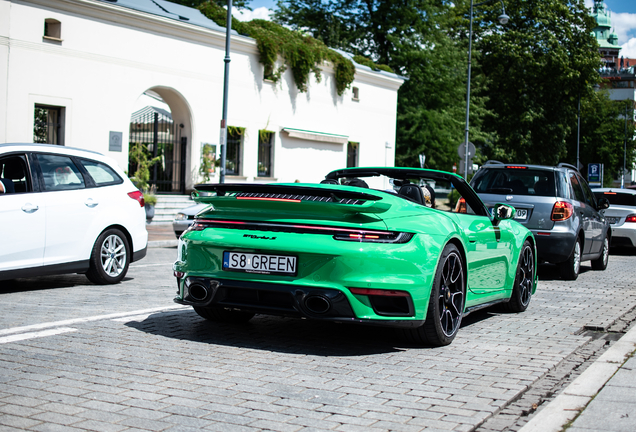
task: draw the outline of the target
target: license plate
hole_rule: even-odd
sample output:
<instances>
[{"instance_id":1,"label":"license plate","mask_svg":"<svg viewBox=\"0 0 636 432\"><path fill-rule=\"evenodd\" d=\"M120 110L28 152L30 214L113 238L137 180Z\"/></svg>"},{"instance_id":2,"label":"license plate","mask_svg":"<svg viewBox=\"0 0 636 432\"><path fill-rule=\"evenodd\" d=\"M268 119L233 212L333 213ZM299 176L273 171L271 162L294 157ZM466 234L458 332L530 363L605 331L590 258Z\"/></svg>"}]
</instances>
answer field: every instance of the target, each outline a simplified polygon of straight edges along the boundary
<instances>
[{"instance_id":1,"label":"license plate","mask_svg":"<svg viewBox=\"0 0 636 432\"><path fill-rule=\"evenodd\" d=\"M514 219L519 219L523 220L527 219L528 211L525 209L516 209L516 212L514 216Z\"/></svg>"},{"instance_id":2,"label":"license plate","mask_svg":"<svg viewBox=\"0 0 636 432\"><path fill-rule=\"evenodd\" d=\"M617 217L605 217L606 220L611 224L616 224L619 220L619 218Z\"/></svg>"},{"instance_id":3,"label":"license plate","mask_svg":"<svg viewBox=\"0 0 636 432\"><path fill-rule=\"evenodd\" d=\"M235 252L224 251L223 258L223 269L233 271L238 271L251 273L270 274L297 275L297 257L293 256L287 256L264 254L258 254Z\"/></svg>"}]
</instances>

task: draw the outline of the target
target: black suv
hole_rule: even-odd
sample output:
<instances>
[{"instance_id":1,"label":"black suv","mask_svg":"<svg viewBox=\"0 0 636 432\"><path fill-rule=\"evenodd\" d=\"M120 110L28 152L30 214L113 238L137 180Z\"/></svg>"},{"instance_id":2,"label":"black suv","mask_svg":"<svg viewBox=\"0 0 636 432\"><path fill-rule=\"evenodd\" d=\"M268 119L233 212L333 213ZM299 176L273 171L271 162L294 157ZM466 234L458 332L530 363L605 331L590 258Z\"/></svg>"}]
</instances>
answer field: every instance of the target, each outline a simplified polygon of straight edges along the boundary
<instances>
[{"instance_id":1,"label":"black suv","mask_svg":"<svg viewBox=\"0 0 636 432\"><path fill-rule=\"evenodd\" d=\"M602 198L597 200L585 180L574 166L561 163L557 167L519 164L505 164L495 161L489 161L480 168L471 181L472 186L490 210L498 203L505 203L513 206L516 210L514 219L532 231L536 239L538 259L545 262L559 264L562 278L575 281L579 274L581 261L592 260L592 269L603 270L607 267L611 234L610 226L600 211L609 207L609 200Z\"/></svg>"}]
</instances>

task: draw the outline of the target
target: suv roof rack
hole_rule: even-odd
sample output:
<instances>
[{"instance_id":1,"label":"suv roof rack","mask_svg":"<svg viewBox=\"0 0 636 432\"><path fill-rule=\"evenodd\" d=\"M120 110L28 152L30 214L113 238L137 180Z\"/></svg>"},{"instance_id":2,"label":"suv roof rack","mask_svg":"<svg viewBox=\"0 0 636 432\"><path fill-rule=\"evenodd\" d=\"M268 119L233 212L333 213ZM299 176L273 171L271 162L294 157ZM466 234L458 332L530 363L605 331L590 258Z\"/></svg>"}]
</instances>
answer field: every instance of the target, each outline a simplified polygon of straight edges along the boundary
<instances>
[{"instance_id":1,"label":"suv roof rack","mask_svg":"<svg viewBox=\"0 0 636 432\"><path fill-rule=\"evenodd\" d=\"M578 172L579 170L574 166L570 164L566 163L560 163L556 166L559 168L566 167L566 168L570 168Z\"/></svg>"},{"instance_id":2,"label":"suv roof rack","mask_svg":"<svg viewBox=\"0 0 636 432\"><path fill-rule=\"evenodd\" d=\"M485 162L484 165L491 165L495 164L500 165L504 165L504 163L496 160L489 160Z\"/></svg>"}]
</instances>

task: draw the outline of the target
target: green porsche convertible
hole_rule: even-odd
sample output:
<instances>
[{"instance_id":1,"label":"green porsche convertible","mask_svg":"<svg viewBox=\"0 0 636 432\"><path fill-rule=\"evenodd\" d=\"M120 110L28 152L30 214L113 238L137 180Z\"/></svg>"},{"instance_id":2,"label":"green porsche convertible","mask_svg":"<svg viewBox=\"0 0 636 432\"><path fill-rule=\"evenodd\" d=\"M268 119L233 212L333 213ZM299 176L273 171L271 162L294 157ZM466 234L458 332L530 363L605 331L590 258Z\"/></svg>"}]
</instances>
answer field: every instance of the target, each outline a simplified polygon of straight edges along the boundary
<instances>
[{"instance_id":1,"label":"green porsche convertible","mask_svg":"<svg viewBox=\"0 0 636 432\"><path fill-rule=\"evenodd\" d=\"M535 241L531 232L513 220L516 211L503 203L488 209L464 179L452 173L424 169L382 168L349 168L330 172L320 184L203 184L195 186L194 201L208 205L180 237L174 271L179 286L175 302L192 306L201 317L212 321L245 322L257 314L264 314L396 327L409 341L432 346L450 345L458 331L463 317L474 310L500 303L511 312L521 312L527 308L537 286Z\"/></svg>"}]
</instances>

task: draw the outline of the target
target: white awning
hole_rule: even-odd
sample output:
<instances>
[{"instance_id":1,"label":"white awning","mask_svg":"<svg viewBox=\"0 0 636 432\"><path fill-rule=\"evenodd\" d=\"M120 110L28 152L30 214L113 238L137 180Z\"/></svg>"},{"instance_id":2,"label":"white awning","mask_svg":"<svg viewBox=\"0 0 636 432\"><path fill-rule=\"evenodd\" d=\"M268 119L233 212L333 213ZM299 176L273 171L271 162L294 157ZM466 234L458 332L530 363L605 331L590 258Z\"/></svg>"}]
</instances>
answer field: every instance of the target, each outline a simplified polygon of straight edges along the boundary
<instances>
[{"instance_id":1,"label":"white awning","mask_svg":"<svg viewBox=\"0 0 636 432\"><path fill-rule=\"evenodd\" d=\"M321 132L311 131L292 128L286 128L281 129L288 133L289 137L313 141L325 142L343 144L349 141L349 136Z\"/></svg>"}]
</instances>

